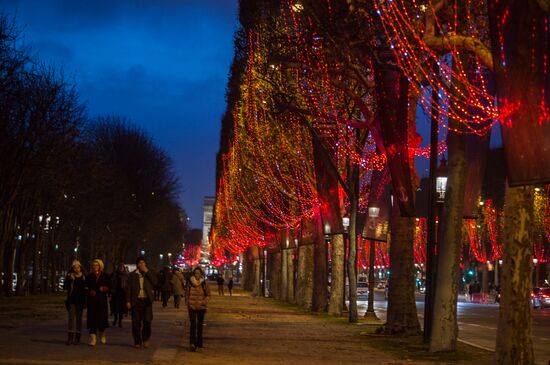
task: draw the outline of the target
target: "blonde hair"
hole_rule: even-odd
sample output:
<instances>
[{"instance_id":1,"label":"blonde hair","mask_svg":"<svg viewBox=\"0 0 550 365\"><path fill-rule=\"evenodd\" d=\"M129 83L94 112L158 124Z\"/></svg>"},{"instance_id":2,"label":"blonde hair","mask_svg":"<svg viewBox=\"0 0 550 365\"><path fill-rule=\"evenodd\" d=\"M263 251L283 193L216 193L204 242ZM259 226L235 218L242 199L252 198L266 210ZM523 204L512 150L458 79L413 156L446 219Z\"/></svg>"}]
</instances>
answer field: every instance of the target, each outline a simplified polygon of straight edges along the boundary
<instances>
[{"instance_id":1,"label":"blonde hair","mask_svg":"<svg viewBox=\"0 0 550 365\"><path fill-rule=\"evenodd\" d=\"M104 269L104 264L102 260L100 259L94 259L92 262L92 266L94 263L98 263L99 267L100 267L100 271L103 271Z\"/></svg>"},{"instance_id":2,"label":"blonde hair","mask_svg":"<svg viewBox=\"0 0 550 365\"><path fill-rule=\"evenodd\" d=\"M71 268L73 268L78 265L79 266L82 268L82 266L79 260L74 260L71 265Z\"/></svg>"}]
</instances>

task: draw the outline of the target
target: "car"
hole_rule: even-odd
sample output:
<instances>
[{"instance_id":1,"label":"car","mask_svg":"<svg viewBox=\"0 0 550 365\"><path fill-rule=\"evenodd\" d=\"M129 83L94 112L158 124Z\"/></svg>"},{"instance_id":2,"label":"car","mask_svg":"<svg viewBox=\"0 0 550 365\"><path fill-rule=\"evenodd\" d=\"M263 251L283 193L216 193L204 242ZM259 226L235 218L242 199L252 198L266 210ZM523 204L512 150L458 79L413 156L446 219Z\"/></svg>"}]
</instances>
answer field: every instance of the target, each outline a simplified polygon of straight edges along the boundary
<instances>
[{"instance_id":1,"label":"car","mask_svg":"<svg viewBox=\"0 0 550 365\"><path fill-rule=\"evenodd\" d=\"M362 281L358 281L357 284L357 296L368 296L368 282Z\"/></svg>"},{"instance_id":2,"label":"car","mask_svg":"<svg viewBox=\"0 0 550 365\"><path fill-rule=\"evenodd\" d=\"M541 308L541 294L542 288L534 287L531 294L531 301L534 309L535 308L536 309Z\"/></svg>"},{"instance_id":3,"label":"car","mask_svg":"<svg viewBox=\"0 0 550 365\"><path fill-rule=\"evenodd\" d=\"M540 295L540 306L543 308L550 307L550 288L541 288L539 295Z\"/></svg>"},{"instance_id":4,"label":"car","mask_svg":"<svg viewBox=\"0 0 550 365\"><path fill-rule=\"evenodd\" d=\"M538 309L546 306L550 307L550 289L546 288L541 289L541 288L536 287L532 289L531 298L531 302L534 309ZM495 303L500 303L501 299L501 294L500 289L498 289L495 296Z\"/></svg>"}]
</instances>

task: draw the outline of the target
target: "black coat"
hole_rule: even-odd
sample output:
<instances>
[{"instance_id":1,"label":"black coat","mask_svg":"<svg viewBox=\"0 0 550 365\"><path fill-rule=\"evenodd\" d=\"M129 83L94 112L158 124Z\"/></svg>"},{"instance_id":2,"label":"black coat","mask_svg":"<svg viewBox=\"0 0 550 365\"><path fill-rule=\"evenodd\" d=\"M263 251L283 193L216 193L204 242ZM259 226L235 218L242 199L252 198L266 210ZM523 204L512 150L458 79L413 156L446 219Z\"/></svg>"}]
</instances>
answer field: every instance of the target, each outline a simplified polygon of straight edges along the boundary
<instances>
[{"instance_id":1,"label":"black coat","mask_svg":"<svg viewBox=\"0 0 550 365\"><path fill-rule=\"evenodd\" d=\"M81 277L75 277L73 273L73 275L69 274L65 279L64 285L64 289L67 290L67 303L81 306L85 306L86 302L85 277L83 274Z\"/></svg>"},{"instance_id":2,"label":"black coat","mask_svg":"<svg viewBox=\"0 0 550 365\"><path fill-rule=\"evenodd\" d=\"M101 330L109 327L108 320L108 294L111 288L111 281L108 275L103 272L101 272L98 278L94 273L88 274L86 278L87 300L87 329L96 329ZM100 287L106 287L107 291L100 290Z\"/></svg>"},{"instance_id":3,"label":"black coat","mask_svg":"<svg viewBox=\"0 0 550 365\"><path fill-rule=\"evenodd\" d=\"M111 312L114 314L127 314L127 301L128 279L128 274L118 274L114 273L112 280L111 301Z\"/></svg>"}]
</instances>

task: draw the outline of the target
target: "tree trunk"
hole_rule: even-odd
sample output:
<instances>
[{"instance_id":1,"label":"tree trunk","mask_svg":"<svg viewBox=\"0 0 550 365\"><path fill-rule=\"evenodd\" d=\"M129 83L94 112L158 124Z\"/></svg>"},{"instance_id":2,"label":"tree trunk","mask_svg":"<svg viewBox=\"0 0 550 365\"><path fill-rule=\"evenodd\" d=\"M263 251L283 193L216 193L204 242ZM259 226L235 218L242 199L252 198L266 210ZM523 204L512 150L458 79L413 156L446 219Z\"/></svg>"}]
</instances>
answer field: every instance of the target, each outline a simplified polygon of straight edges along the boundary
<instances>
[{"instance_id":1,"label":"tree trunk","mask_svg":"<svg viewBox=\"0 0 550 365\"><path fill-rule=\"evenodd\" d=\"M252 263L253 269L252 292L254 296L261 296L262 292L261 287L261 265L260 258L255 258Z\"/></svg>"},{"instance_id":2,"label":"tree trunk","mask_svg":"<svg viewBox=\"0 0 550 365\"><path fill-rule=\"evenodd\" d=\"M327 246L324 238L322 222L320 215L315 215L312 227L314 231L313 239L314 251L314 267L313 276L314 278L312 300L312 312L326 312L328 305L328 279L327 256Z\"/></svg>"},{"instance_id":3,"label":"tree trunk","mask_svg":"<svg viewBox=\"0 0 550 365\"><path fill-rule=\"evenodd\" d=\"M350 214L349 237L348 271L349 287L349 323L358 323L357 296L357 222L358 200L357 194L359 173L357 165L351 168L354 170L350 177L352 181L350 185L357 185L352 191L349 198L350 202Z\"/></svg>"},{"instance_id":4,"label":"tree trunk","mask_svg":"<svg viewBox=\"0 0 550 365\"><path fill-rule=\"evenodd\" d=\"M532 337L532 318L531 309L532 273L533 268L532 255L531 231L533 224L533 193L531 187L508 187L506 192L504 258L501 274L501 296L499 320L497 333L496 352L496 359L498 364L508 365L523 364L534 364L534 355Z\"/></svg>"},{"instance_id":5,"label":"tree trunk","mask_svg":"<svg viewBox=\"0 0 550 365\"><path fill-rule=\"evenodd\" d=\"M369 242L368 269L368 301L367 310L364 317L371 319L378 319L374 310L374 300L375 278L374 272L375 262L375 240Z\"/></svg>"},{"instance_id":6,"label":"tree trunk","mask_svg":"<svg viewBox=\"0 0 550 365\"><path fill-rule=\"evenodd\" d=\"M12 241L7 247L8 259L4 279L4 291L7 296L13 296L13 276L15 268L15 260L17 252L17 241L12 240Z\"/></svg>"},{"instance_id":7,"label":"tree trunk","mask_svg":"<svg viewBox=\"0 0 550 365\"><path fill-rule=\"evenodd\" d=\"M300 306L309 309L311 308L313 291L313 274L312 276L314 261L314 246L311 244L299 246L298 275L296 293L296 303Z\"/></svg>"},{"instance_id":8,"label":"tree trunk","mask_svg":"<svg viewBox=\"0 0 550 365\"><path fill-rule=\"evenodd\" d=\"M281 280L281 288L280 290L281 294L280 299L283 301L289 301L288 294L288 252L289 250L290 249L286 248L281 251L281 268L280 273L281 277L280 282Z\"/></svg>"},{"instance_id":9,"label":"tree trunk","mask_svg":"<svg viewBox=\"0 0 550 365\"><path fill-rule=\"evenodd\" d=\"M286 250L287 258L287 266L288 264L287 273L287 298L289 302L294 303L296 302L295 297L294 282L295 284L294 275L294 265L293 254L294 250L288 249L290 250Z\"/></svg>"},{"instance_id":10,"label":"tree trunk","mask_svg":"<svg viewBox=\"0 0 550 365\"><path fill-rule=\"evenodd\" d=\"M410 335L420 333L420 325L418 319L415 301L415 270L414 265L413 242L415 226L413 217L401 217L398 205L394 204L392 208L390 254L391 274L389 280L389 293L388 298L387 321L385 328L385 333L390 334L401 334Z\"/></svg>"},{"instance_id":11,"label":"tree trunk","mask_svg":"<svg viewBox=\"0 0 550 365\"><path fill-rule=\"evenodd\" d=\"M464 196L467 172L466 165L466 139L463 133L449 132L447 143L449 151L448 172L448 180L445 197L445 202L441 222L441 234L437 235L442 238L438 244L437 266L435 281L435 292L433 306L430 342L430 351L455 351L458 337L457 310L458 288L460 276L460 261L462 246L462 227L464 207Z\"/></svg>"},{"instance_id":12,"label":"tree trunk","mask_svg":"<svg viewBox=\"0 0 550 365\"><path fill-rule=\"evenodd\" d=\"M483 294L487 294L489 292L488 287L489 289L489 273L487 265L487 263L482 263L482 280L481 291Z\"/></svg>"},{"instance_id":13,"label":"tree trunk","mask_svg":"<svg viewBox=\"0 0 550 365\"><path fill-rule=\"evenodd\" d=\"M269 296L275 299L281 299L281 261L282 263L281 256L281 252L279 251L268 255L269 261L269 275L270 285Z\"/></svg>"},{"instance_id":14,"label":"tree trunk","mask_svg":"<svg viewBox=\"0 0 550 365\"><path fill-rule=\"evenodd\" d=\"M328 314L336 316L340 316L343 310L344 292L344 238L343 234L333 234L331 241L331 273L330 296Z\"/></svg>"},{"instance_id":15,"label":"tree trunk","mask_svg":"<svg viewBox=\"0 0 550 365\"><path fill-rule=\"evenodd\" d=\"M41 259L42 240L43 234L42 227L39 223L36 234L35 241L35 245L33 255L33 268L31 288L31 294L37 294L38 292L41 279L40 269Z\"/></svg>"}]
</instances>

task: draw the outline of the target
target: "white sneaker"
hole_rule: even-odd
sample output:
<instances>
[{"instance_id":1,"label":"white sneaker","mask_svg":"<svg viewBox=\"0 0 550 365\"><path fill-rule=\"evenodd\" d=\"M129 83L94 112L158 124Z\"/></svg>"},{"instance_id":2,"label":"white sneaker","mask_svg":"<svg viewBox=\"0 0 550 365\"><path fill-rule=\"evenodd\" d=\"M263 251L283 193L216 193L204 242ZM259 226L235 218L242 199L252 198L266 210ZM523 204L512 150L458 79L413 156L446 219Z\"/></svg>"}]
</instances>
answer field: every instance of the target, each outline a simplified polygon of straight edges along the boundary
<instances>
[{"instance_id":1,"label":"white sneaker","mask_svg":"<svg viewBox=\"0 0 550 365\"><path fill-rule=\"evenodd\" d=\"M96 343L97 339L96 334L90 334L90 340L89 345L92 346L96 346Z\"/></svg>"},{"instance_id":2,"label":"white sneaker","mask_svg":"<svg viewBox=\"0 0 550 365\"><path fill-rule=\"evenodd\" d=\"M105 335L102 331L100 334L100 340L101 344L106 344L107 340Z\"/></svg>"}]
</instances>

